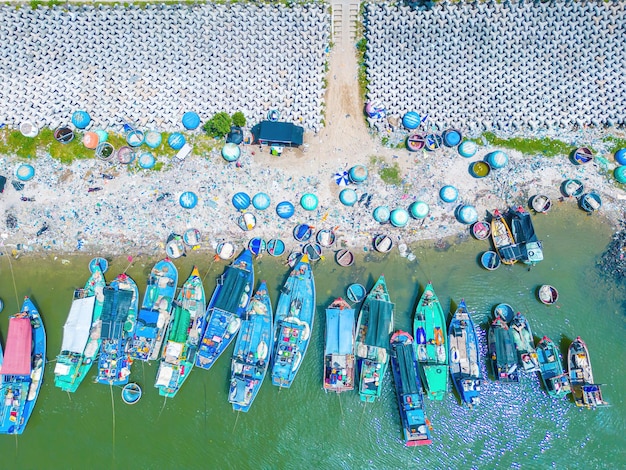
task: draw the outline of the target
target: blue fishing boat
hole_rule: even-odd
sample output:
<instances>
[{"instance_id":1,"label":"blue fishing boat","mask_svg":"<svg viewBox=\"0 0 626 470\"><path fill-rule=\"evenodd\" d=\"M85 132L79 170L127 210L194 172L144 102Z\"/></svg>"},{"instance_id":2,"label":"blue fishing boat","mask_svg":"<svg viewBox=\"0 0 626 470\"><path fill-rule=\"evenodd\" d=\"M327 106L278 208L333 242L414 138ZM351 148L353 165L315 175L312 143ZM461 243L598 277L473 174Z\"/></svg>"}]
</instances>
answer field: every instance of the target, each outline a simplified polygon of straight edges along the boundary
<instances>
[{"instance_id":1,"label":"blue fishing boat","mask_svg":"<svg viewBox=\"0 0 626 470\"><path fill-rule=\"evenodd\" d=\"M419 378L418 365L413 338L409 333L402 331L396 331L390 338L390 351L392 370L402 427L406 446L415 446L428 445L432 443L430 432L430 423L425 414L425 406L421 383Z\"/></svg>"},{"instance_id":2,"label":"blue fishing boat","mask_svg":"<svg viewBox=\"0 0 626 470\"><path fill-rule=\"evenodd\" d=\"M199 325L204 323L204 318L206 314L206 304L205 293L198 269L194 267L190 275L183 285L174 303L171 325L160 362L155 385L159 390L160 395L170 398L175 396L193 368L200 339L202 333L199 329Z\"/></svg>"},{"instance_id":3,"label":"blue fishing boat","mask_svg":"<svg viewBox=\"0 0 626 470\"><path fill-rule=\"evenodd\" d=\"M323 384L324 390L338 393L354 390L355 362L354 348L355 338L355 311L349 303L341 298L337 298L330 304L326 310L325 348L324 355L324 379Z\"/></svg>"},{"instance_id":4,"label":"blue fishing boat","mask_svg":"<svg viewBox=\"0 0 626 470\"><path fill-rule=\"evenodd\" d=\"M202 338L196 358L196 366L205 369L210 369L217 359L233 340L237 334L241 325L241 321L249 302L254 282L254 278L252 254L249 250L244 250L226 269L224 273L218 278L217 285L210 300L207 310L205 324L200 326L202 333Z\"/></svg>"},{"instance_id":5,"label":"blue fishing boat","mask_svg":"<svg viewBox=\"0 0 626 470\"><path fill-rule=\"evenodd\" d=\"M292 270L280 292L274 322L274 345L272 375L272 383L282 388L290 387L302 363L309 344L314 323L315 309L315 285L312 271L307 254L303 255Z\"/></svg>"},{"instance_id":6,"label":"blue fishing boat","mask_svg":"<svg viewBox=\"0 0 626 470\"><path fill-rule=\"evenodd\" d=\"M120 386L128 383L132 361L127 351L127 345L131 341L135 318L137 314L139 293L136 283L127 274L122 273L104 289L104 298L101 318L102 322L101 331L101 343L96 382L103 384Z\"/></svg>"},{"instance_id":7,"label":"blue fishing boat","mask_svg":"<svg viewBox=\"0 0 626 470\"><path fill-rule=\"evenodd\" d=\"M40 390L44 375L46 356L46 336L44 326L38 310L30 299L26 297L23 303L21 312L10 316L5 352L0 369L0 434L22 434L34 409Z\"/></svg>"},{"instance_id":8,"label":"blue fishing boat","mask_svg":"<svg viewBox=\"0 0 626 470\"><path fill-rule=\"evenodd\" d=\"M266 241L259 237L255 237L250 240L248 244L248 248L252 253L253 255L258 256L264 251L265 251L267 246Z\"/></svg>"},{"instance_id":9,"label":"blue fishing boat","mask_svg":"<svg viewBox=\"0 0 626 470\"><path fill-rule=\"evenodd\" d=\"M363 302L359 315L356 332L356 353L357 369L359 377L359 395L362 402L373 402L381 395L383 380L389 361L389 341L393 328L394 305L390 300L384 277L381 275Z\"/></svg>"},{"instance_id":10,"label":"blue fishing boat","mask_svg":"<svg viewBox=\"0 0 626 470\"><path fill-rule=\"evenodd\" d=\"M537 352L541 379L548 394L554 397L562 397L572 392L568 376L565 372L562 361L562 357L558 348L554 342L545 335L537 345Z\"/></svg>"},{"instance_id":11,"label":"blue fishing boat","mask_svg":"<svg viewBox=\"0 0 626 470\"><path fill-rule=\"evenodd\" d=\"M167 258L157 262L152 269L148 278L146 289L140 311L138 312L132 339L129 349L130 356L134 359L145 361L158 359L161 351L161 347L166 336L171 320L171 314L178 281L178 271L174 264Z\"/></svg>"},{"instance_id":12,"label":"blue fishing boat","mask_svg":"<svg viewBox=\"0 0 626 470\"><path fill-rule=\"evenodd\" d=\"M267 250L270 255L275 257L280 256L285 252L285 246L284 242L280 239L270 239L267 243Z\"/></svg>"},{"instance_id":13,"label":"blue fishing boat","mask_svg":"<svg viewBox=\"0 0 626 470\"><path fill-rule=\"evenodd\" d=\"M100 346L101 316L104 298L105 279L99 264L93 265L89 264L92 274L83 288L75 290L69 314L63 328L64 332L60 354L58 355L54 371L55 375L55 385L64 391L75 392L86 376L97 356Z\"/></svg>"},{"instance_id":14,"label":"blue fishing boat","mask_svg":"<svg viewBox=\"0 0 626 470\"><path fill-rule=\"evenodd\" d=\"M464 300L461 301L450 323L448 335L450 362L450 371L453 383L463 403L471 407L479 404L482 379L480 371L480 353L478 336L475 330L475 326Z\"/></svg>"},{"instance_id":15,"label":"blue fishing boat","mask_svg":"<svg viewBox=\"0 0 626 470\"><path fill-rule=\"evenodd\" d=\"M298 224L294 229L293 234L295 239L300 242L306 242L310 240L314 232L314 227L307 224Z\"/></svg>"},{"instance_id":16,"label":"blue fishing boat","mask_svg":"<svg viewBox=\"0 0 626 470\"><path fill-rule=\"evenodd\" d=\"M264 280L250 301L243 318L241 329L235 344L231 366L231 376L229 398L234 410L247 412L250 408L263 383L269 364L269 356L273 346L273 313L269 293Z\"/></svg>"},{"instance_id":17,"label":"blue fishing boat","mask_svg":"<svg viewBox=\"0 0 626 470\"><path fill-rule=\"evenodd\" d=\"M519 311L514 317L509 324L510 331L514 342L517 353L518 360L518 364L524 372L529 373L539 371L539 364L536 350L535 350L533 337L529 322Z\"/></svg>"},{"instance_id":18,"label":"blue fishing boat","mask_svg":"<svg viewBox=\"0 0 626 470\"><path fill-rule=\"evenodd\" d=\"M495 379L501 382L509 383L514 382L519 382L519 374L517 357L514 342L507 323L504 318L496 313L496 317L492 322L488 334L488 353Z\"/></svg>"},{"instance_id":19,"label":"blue fishing boat","mask_svg":"<svg viewBox=\"0 0 626 470\"><path fill-rule=\"evenodd\" d=\"M486 269L492 271L496 269L501 265L501 261L499 255L494 251L485 251L481 256L480 261L482 266Z\"/></svg>"}]
</instances>

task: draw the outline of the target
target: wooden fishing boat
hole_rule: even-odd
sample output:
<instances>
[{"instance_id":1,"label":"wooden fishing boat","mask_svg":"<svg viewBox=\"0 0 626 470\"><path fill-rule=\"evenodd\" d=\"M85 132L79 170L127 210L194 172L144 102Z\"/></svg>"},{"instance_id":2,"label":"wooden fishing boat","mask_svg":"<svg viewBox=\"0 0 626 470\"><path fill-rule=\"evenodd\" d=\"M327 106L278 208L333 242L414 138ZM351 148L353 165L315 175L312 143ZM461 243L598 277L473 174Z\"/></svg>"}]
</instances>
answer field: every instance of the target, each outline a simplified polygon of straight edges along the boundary
<instances>
[{"instance_id":1,"label":"wooden fishing boat","mask_svg":"<svg viewBox=\"0 0 626 470\"><path fill-rule=\"evenodd\" d=\"M489 223L485 221L478 221L471 225L471 232L474 237L479 240L483 240L488 238L491 233L491 229Z\"/></svg>"},{"instance_id":2,"label":"wooden fishing boat","mask_svg":"<svg viewBox=\"0 0 626 470\"><path fill-rule=\"evenodd\" d=\"M507 222L502 214L496 209L493 214L491 222L491 236L496 251L504 264L514 264L517 260L509 254L509 252L504 249L516 244Z\"/></svg>"},{"instance_id":3,"label":"wooden fishing boat","mask_svg":"<svg viewBox=\"0 0 626 470\"><path fill-rule=\"evenodd\" d=\"M127 384L131 370L132 360L127 352L127 345L131 341L138 308L139 293L136 283L123 272L104 289L104 300L101 317L101 343L96 382L109 385L121 386Z\"/></svg>"},{"instance_id":4,"label":"wooden fishing boat","mask_svg":"<svg viewBox=\"0 0 626 470\"><path fill-rule=\"evenodd\" d=\"M587 164L593 160L593 154L590 148L584 147L580 147L575 150L572 156L573 162L578 165Z\"/></svg>"},{"instance_id":5,"label":"wooden fishing boat","mask_svg":"<svg viewBox=\"0 0 626 470\"><path fill-rule=\"evenodd\" d=\"M54 371L55 375L55 385L66 392L75 392L86 376L98 354L100 347L101 316L104 299L104 289L106 285L105 279L99 265L95 265L91 275L83 288L74 291L70 310L64 328L61 350L58 356Z\"/></svg>"},{"instance_id":6,"label":"wooden fishing boat","mask_svg":"<svg viewBox=\"0 0 626 470\"><path fill-rule=\"evenodd\" d=\"M269 355L273 347L273 315L270 297L266 283L263 281L249 303L242 321L241 332L238 336L234 347L231 368L231 376L229 396L229 401L232 405L234 410L247 412L250 408L261 387L269 365Z\"/></svg>"},{"instance_id":7,"label":"wooden fishing boat","mask_svg":"<svg viewBox=\"0 0 626 470\"><path fill-rule=\"evenodd\" d=\"M355 362L354 348L355 342L355 311L349 303L341 298L336 298L326 309L326 319L324 365L324 377L323 386L324 390L338 393L354 390Z\"/></svg>"},{"instance_id":8,"label":"wooden fishing boat","mask_svg":"<svg viewBox=\"0 0 626 470\"><path fill-rule=\"evenodd\" d=\"M314 227L307 224L299 224L294 228L293 235L296 240L300 242L306 242L310 240L314 232Z\"/></svg>"},{"instance_id":9,"label":"wooden fishing boat","mask_svg":"<svg viewBox=\"0 0 626 470\"><path fill-rule=\"evenodd\" d=\"M413 327L417 348L417 356L421 377L428 397L433 400L442 400L448 390L448 370L449 362L445 316L441 305L431 283L428 283L419 301L415 311Z\"/></svg>"},{"instance_id":10,"label":"wooden fishing boat","mask_svg":"<svg viewBox=\"0 0 626 470\"><path fill-rule=\"evenodd\" d=\"M532 332L528 321L525 316L518 312L510 323L509 326L512 338L517 352L518 364L524 372L529 373L539 371L539 365L537 353L534 346L534 342Z\"/></svg>"},{"instance_id":11,"label":"wooden fishing boat","mask_svg":"<svg viewBox=\"0 0 626 470\"><path fill-rule=\"evenodd\" d=\"M552 205L551 199L547 195L539 194L532 197L531 202L531 206L534 211L538 213L547 213L550 209Z\"/></svg>"},{"instance_id":12,"label":"wooden fishing boat","mask_svg":"<svg viewBox=\"0 0 626 470\"><path fill-rule=\"evenodd\" d=\"M205 292L198 269L195 266L179 292L174 303L171 323L166 342L163 349L156 378L155 386L159 391L160 395L170 398L175 396L193 369L196 354L202 333L199 326L205 323L204 318L206 314L206 303Z\"/></svg>"},{"instance_id":13,"label":"wooden fishing boat","mask_svg":"<svg viewBox=\"0 0 626 470\"><path fill-rule=\"evenodd\" d=\"M498 268L501 264L501 259L495 251L485 251L481 256L480 260L481 264L485 269L490 270L494 270Z\"/></svg>"},{"instance_id":14,"label":"wooden fishing boat","mask_svg":"<svg viewBox=\"0 0 626 470\"><path fill-rule=\"evenodd\" d=\"M157 262L152 269L148 278L146 289L140 311L138 313L131 343L129 347L130 357L144 361L159 359L162 345L170 325L172 309L178 282L178 272L176 266L167 258Z\"/></svg>"},{"instance_id":15,"label":"wooden fishing boat","mask_svg":"<svg viewBox=\"0 0 626 470\"><path fill-rule=\"evenodd\" d=\"M409 333L399 330L392 335L390 341L390 355L399 412L406 446L413 446L428 445L432 443L430 432L430 423L425 414L425 404L419 376L418 367L413 338Z\"/></svg>"},{"instance_id":16,"label":"wooden fishing boat","mask_svg":"<svg viewBox=\"0 0 626 470\"><path fill-rule=\"evenodd\" d=\"M280 239L270 239L267 243L267 250L270 255L275 257L280 256L285 253L285 243Z\"/></svg>"},{"instance_id":17,"label":"wooden fishing boat","mask_svg":"<svg viewBox=\"0 0 626 470\"><path fill-rule=\"evenodd\" d=\"M577 198L583 193L584 189L584 185L581 180L575 179L567 179L562 186L562 191L565 196L569 197L573 197Z\"/></svg>"},{"instance_id":18,"label":"wooden fishing boat","mask_svg":"<svg viewBox=\"0 0 626 470\"><path fill-rule=\"evenodd\" d=\"M351 266L354 262L354 255L349 249L343 249L336 252L335 259L338 264L343 267L347 267Z\"/></svg>"},{"instance_id":19,"label":"wooden fishing boat","mask_svg":"<svg viewBox=\"0 0 626 470\"><path fill-rule=\"evenodd\" d=\"M182 236L172 233L168 238L165 249L167 257L174 259L176 259L184 255L185 255L185 245Z\"/></svg>"},{"instance_id":20,"label":"wooden fishing boat","mask_svg":"<svg viewBox=\"0 0 626 470\"><path fill-rule=\"evenodd\" d=\"M332 246L335 242L336 236L333 230L329 229L323 229L317 232L316 239L317 243L321 246L327 248Z\"/></svg>"},{"instance_id":21,"label":"wooden fishing boat","mask_svg":"<svg viewBox=\"0 0 626 470\"><path fill-rule=\"evenodd\" d=\"M504 318L500 316L496 313L496 317L492 322L488 334L488 354L492 369L495 379L501 382L508 383L519 382L519 373L517 357L514 342L507 323Z\"/></svg>"},{"instance_id":22,"label":"wooden fishing boat","mask_svg":"<svg viewBox=\"0 0 626 470\"><path fill-rule=\"evenodd\" d=\"M538 297L541 302L547 305L551 305L555 303L558 299L559 294L556 288L550 285L542 285L538 290Z\"/></svg>"},{"instance_id":23,"label":"wooden fishing boat","mask_svg":"<svg viewBox=\"0 0 626 470\"><path fill-rule=\"evenodd\" d=\"M381 394L383 383L383 379L389 364L389 342L393 329L394 304L390 300L384 276L381 275L366 297L361 307L357 324L356 335L356 352L357 368L359 376L359 395L362 402L374 402Z\"/></svg>"},{"instance_id":24,"label":"wooden fishing boat","mask_svg":"<svg viewBox=\"0 0 626 470\"><path fill-rule=\"evenodd\" d=\"M568 374L571 386L573 399L578 407L593 408L609 404L603 400L600 384L594 384L594 379L588 349L584 341L578 336L570 345L568 349Z\"/></svg>"},{"instance_id":25,"label":"wooden fishing boat","mask_svg":"<svg viewBox=\"0 0 626 470\"><path fill-rule=\"evenodd\" d=\"M390 251L393 245L393 241L389 236L382 234L375 236L373 245L377 252L385 253Z\"/></svg>"},{"instance_id":26,"label":"wooden fishing boat","mask_svg":"<svg viewBox=\"0 0 626 470\"><path fill-rule=\"evenodd\" d=\"M315 301L316 293L312 269L307 255L305 253L294 267L281 290L277 305L274 323L274 348L272 360L272 384L284 388L290 387L302 363L310 341L314 323L315 313Z\"/></svg>"},{"instance_id":27,"label":"wooden fishing boat","mask_svg":"<svg viewBox=\"0 0 626 470\"><path fill-rule=\"evenodd\" d=\"M529 265L533 266L543 260L543 247L536 234L530 213L521 206L519 206L513 210L509 210L508 214L510 218L510 226L515 245L510 248L511 255Z\"/></svg>"},{"instance_id":28,"label":"wooden fishing boat","mask_svg":"<svg viewBox=\"0 0 626 470\"><path fill-rule=\"evenodd\" d=\"M587 212L591 213L600 209L602 204L601 198L599 194L593 191L583 195L579 200L579 204L582 209Z\"/></svg>"},{"instance_id":29,"label":"wooden fishing boat","mask_svg":"<svg viewBox=\"0 0 626 470\"><path fill-rule=\"evenodd\" d=\"M222 242L217 245L216 249L216 253L219 258L225 260L231 259L234 255L235 251L235 247L233 243L229 242Z\"/></svg>"},{"instance_id":30,"label":"wooden fishing boat","mask_svg":"<svg viewBox=\"0 0 626 470\"><path fill-rule=\"evenodd\" d=\"M321 246L317 243L307 243L302 249L302 253L307 255L310 261L316 261L320 259L322 255L322 250Z\"/></svg>"},{"instance_id":31,"label":"wooden fishing boat","mask_svg":"<svg viewBox=\"0 0 626 470\"><path fill-rule=\"evenodd\" d=\"M563 397L570 393L571 389L568 376L565 372L562 362L562 358L559 350L555 343L545 335L536 346L540 371L540 376L546 390L549 395L555 397Z\"/></svg>"},{"instance_id":32,"label":"wooden fishing boat","mask_svg":"<svg viewBox=\"0 0 626 470\"><path fill-rule=\"evenodd\" d=\"M462 300L452 318L449 329L448 337L450 361L450 371L453 383L463 403L471 407L479 404L482 379L480 371L480 353L478 336L475 330L475 326L464 300Z\"/></svg>"},{"instance_id":33,"label":"wooden fishing boat","mask_svg":"<svg viewBox=\"0 0 626 470\"><path fill-rule=\"evenodd\" d=\"M40 314L31 300L26 296L22 306L21 312L10 316L8 332L5 351L0 368L0 428L0 434L22 434L34 410L44 376L46 357L46 338L45 329Z\"/></svg>"},{"instance_id":34,"label":"wooden fishing boat","mask_svg":"<svg viewBox=\"0 0 626 470\"><path fill-rule=\"evenodd\" d=\"M357 303L362 301L367 293L364 286L358 283L354 283L349 286L347 290L346 294L348 298L351 302Z\"/></svg>"},{"instance_id":35,"label":"wooden fishing boat","mask_svg":"<svg viewBox=\"0 0 626 470\"><path fill-rule=\"evenodd\" d=\"M209 302L206 315L206 321L199 327L202 333L200 346L196 358L195 365L204 369L210 369L214 363L235 338L241 325L241 319L247 308L254 284L254 277L252 253L248 250L244 250L230 265L226 267L225 272L217 279L217 285Z\"/></svg>"}]
</instances>

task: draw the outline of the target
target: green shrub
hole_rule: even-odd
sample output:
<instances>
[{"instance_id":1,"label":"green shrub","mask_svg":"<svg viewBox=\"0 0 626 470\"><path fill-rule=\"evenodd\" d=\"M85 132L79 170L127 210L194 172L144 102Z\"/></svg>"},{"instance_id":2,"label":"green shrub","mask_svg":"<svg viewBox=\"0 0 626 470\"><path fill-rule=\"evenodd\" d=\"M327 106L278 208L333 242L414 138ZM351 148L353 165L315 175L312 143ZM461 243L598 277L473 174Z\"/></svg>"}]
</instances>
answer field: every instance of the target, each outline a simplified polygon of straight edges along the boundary
<instances>
[{"instance_id":1,"label":"green shrub","mask_svg":"<svg viewBox=\"0 0 626 470\"><path fill-rule=\"evenodd\" d=\"M240 127L244 127L246 124L246 120L245 116L243 112L237 111L239 112L235 112L232 116L232 123L236 126Z\"/></svg>"},{"instance_id":2,"label":"green shrub","mask_svg":"<svg viewBox=\"0 0 626 470\"><path fill-rule=\"evenodd\" d=\"M230 115L225 112L218 112L209 120L204 124L203 129L209 137L213 137L220 138L225 136L229 132L232 123L232 119Z\"/></svg>"}]
</instances>

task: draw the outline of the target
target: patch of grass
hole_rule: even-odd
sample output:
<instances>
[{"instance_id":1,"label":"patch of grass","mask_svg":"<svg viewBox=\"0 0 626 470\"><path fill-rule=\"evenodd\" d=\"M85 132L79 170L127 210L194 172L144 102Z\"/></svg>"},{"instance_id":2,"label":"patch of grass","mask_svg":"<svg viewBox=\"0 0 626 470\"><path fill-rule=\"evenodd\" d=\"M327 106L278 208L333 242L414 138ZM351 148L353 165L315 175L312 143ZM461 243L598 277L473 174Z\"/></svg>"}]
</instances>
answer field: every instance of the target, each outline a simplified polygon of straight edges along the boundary
<instances>
[{"instance_id":1,"label":"patch of grass","mask_svg":"<svg viewBox=\"0 0 626 470\"><path fill-rule=\"evenodd\" d=\"M62 144L53 139L53 137L48 147L48 151L51 157L58 160L62 163L67 164L71 164L76 159L85 159L94 158L95 150L86 149L82 143L81 136L76 136L69 144ZM51 130L48 131L52 134Z\"/></svg>"},{"instance_id":2,"label":"patch of grass","mask_svg":"<svg viewBox=\"0 0 626 470\"><path fill-rule=\"evenodd\" d=\"M193 141L190 142L193 146L192 154L200 156L208 156L212 150L216 148L220 142L216 140L205 135L198 135L193 137Z\"/></svg>"},{"instance_id":3,"label":"patch of grass","mask_svg":"<svg viewBox=\"0 0 626 470\"><path fill-rule=\"evenodd\" d=\"M516 137L507 139L500 138L491 132L487 132L482 135L490 145L504 148L517 150L523 153L532 155L541 154L547 157L553 157L559 155L569 155L574 150L571 145L560 140L547 138L536 139ZM472 139L478 143L482 143L482 139Z\"/></svg>"},{"instance_id":4,"label":"patch of grass","mask_svg":"<svg viewBox=\"0 0 626 470\"><path fill-rule=\"evenodd\" d=\"M151 170L152 171L161 171L164 166L164 162L162 162L158 161L160 162L156 162L154 166Z\"/></svg>"},{"instance_id":5,"label":"patch of grass","mask_svg":"<svg viewBox=\"0 0 626 470\"><path fill-rule=\"evenodd\" d=\"M379 173L381 178L385 184L398 186L402 184L402 179L400 173L400 168L398 164L394 162L392 166L386 165L380 168Z\"/></svg>"},{"instance_id":6,"label":"patch of grass","mask_svg":"<svg viewBox=\"0 0 626 470\"><path fill-rule=\"evenodd\" d=\"M603 139L603 140L611 145L609 152L612 154L623 148L626 148L626 139L622 138L618 138L613 136L609 136Z\"/></svg>"},{"instance_id":7,"label":"patch of grass","mask_svg":"<svg viewBox=\"0 0 626 470\"><path fill-rule=\"evenodd\" d=\"M5 130L3 133L2 140L3 144L0 149L2 153L13 154L21 158L35 158L38 145L42 138L41 134L34 138L26 137L18 130Z\"/></svg>"}]
</instances>

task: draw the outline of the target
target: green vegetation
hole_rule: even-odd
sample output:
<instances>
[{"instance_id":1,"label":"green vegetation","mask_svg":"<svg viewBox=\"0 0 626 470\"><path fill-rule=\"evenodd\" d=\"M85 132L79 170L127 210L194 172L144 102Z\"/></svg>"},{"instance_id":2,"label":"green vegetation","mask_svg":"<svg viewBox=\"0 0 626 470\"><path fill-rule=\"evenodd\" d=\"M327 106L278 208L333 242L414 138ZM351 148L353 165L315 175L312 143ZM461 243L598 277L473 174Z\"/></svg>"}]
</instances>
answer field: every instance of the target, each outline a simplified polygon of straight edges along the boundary
<instances>
[{"instance_id":1,"label":"green vegetation","mask_svg":"<svg viewBox=\"0 0 626 470\"><path fill-rule=\"evenodd\" d=\"M236 111L232 116L232 123L236 126L240 127L244 127L246 124L246 120L245 115L240 111Z\"/></svg>"},{"instance_id":2,"label":"green vegetation","mask_svg":"<svg viewBox=\"0 0 626 470\"><path fill-rule=\"evenodd\" d=\"M394 164L390 166L388 165L384 165L380 168L379 173L381 178L384 183L389 185L400 186L402 183L402 179L400 173L400 168L398 164L394 162Z\"/></svg>"},{"instance_id":3,"label":"green vegetation","mask_svg":"<svg viewBox=\"0 0 626 470\"><path fill-rule=\"evenodd\" d=\"M523 153L532 155L537 154L541 154L547 157L553 157L559 155L569 155L573 149L571 145L560 140L547 138L536 139L516 137L505 139L497 137L494 133L486 132L482 136L490 145L504 148L517 150ZM482 145L482 138L470 139Z\"/></svg>"},{"instance_id":4,"label":"green vegetation","mask_svg":"<svg viewBox=\"0 0 626 470\"><path fill-rule=\"evenodd\" d=\"M218 112L210 119L203 125L203 129L209 137L213 137L218 138L224 137L230 131L230 127L232 123L232 118L228 113L224 112Z\"/></svg>"},{"instance_id":5,"label":"green vegetation","mask_svg":"<svg viewBox=\"0 0 626 470\"><path fill-rule=\"evenodd\" d=\"M24 137L19 130L8 130L4 129L0 131L0 153L7 154L12 153L22 158L35 158L37 148L44 137L40 134L34 138Z\"/></svg>"},{"instance_id":6,"label":"green vegetation","mask_svg":"<svg viewBox=\"0 0 626 470\"><path fill-rule=\"evenodd\" d=\"M361 38L356 45L357 54L358 72L358 77L359 93L363 101L365 101L368 87L369 83L367 76L367 70L365 58L365 53L367 49L367 42L365 38Z\"/></svg>"},{"instance_id":7,"label":"green vegetation","mask_svg":"<svg viewBox=\"0 0 626 470\"><path fill-rule=\"evenodd\" d=\"M603 140L611 145L609 151L611 154L615 154L619 149L626 148L626 139L624 138L619 138L612 136L608 136L603 139Z\"/></svg>"},{"instance_id":8,"label":"green vegetation","mask_svg":"<svg viewBox=\"0 0 626 470\"><path fill-rule=\"evenodd\" d=\"M211 151L216 148L219 142L215 139L212 138L205 135L195 135L192 140L193 148L193 154L199 156L208 157Z\"/></svg>"}]
</instances>

